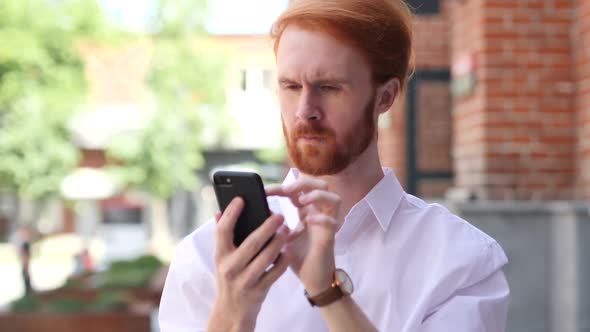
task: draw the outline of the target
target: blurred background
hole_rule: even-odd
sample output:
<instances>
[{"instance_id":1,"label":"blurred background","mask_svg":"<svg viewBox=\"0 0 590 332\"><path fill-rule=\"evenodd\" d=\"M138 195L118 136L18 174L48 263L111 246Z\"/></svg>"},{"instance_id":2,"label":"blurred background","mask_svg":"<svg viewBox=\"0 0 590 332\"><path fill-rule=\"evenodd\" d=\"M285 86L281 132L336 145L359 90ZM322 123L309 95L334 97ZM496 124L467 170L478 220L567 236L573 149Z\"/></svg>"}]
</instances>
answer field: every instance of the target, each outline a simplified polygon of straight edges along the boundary
<instances>
[{"instance_id":1,"label":"blurred background","mask_svg":"<svg viewBox=\"0 0 590 332\"><path fill-rule=\"evenodd\" d=\"M0 331L158 331L156 320L159 298L174 245L218 211L210 180L214 169L256 170L267 183L280 182L290 167L283 140L275 89L274 56L268 34L272 22L288 4L288 0L0 0ZM393 168L407 192L444 205L500 241L510 260L505 270L513 293L507 331L590 331L590 134L590 0L407 0L415 12L415 73L401 99L379 120L379 147L383 165Z\"/></svg>"}]
</instances>

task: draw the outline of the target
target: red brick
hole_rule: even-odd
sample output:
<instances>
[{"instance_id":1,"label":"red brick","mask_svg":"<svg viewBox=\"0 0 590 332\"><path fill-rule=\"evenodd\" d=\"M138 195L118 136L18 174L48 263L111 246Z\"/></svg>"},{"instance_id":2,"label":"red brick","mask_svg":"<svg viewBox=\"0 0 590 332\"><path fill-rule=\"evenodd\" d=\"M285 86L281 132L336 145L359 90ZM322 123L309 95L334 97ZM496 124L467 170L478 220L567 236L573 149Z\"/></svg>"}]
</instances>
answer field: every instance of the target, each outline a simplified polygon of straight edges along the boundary
<instances>
[{"instance_id":1,"label":"red brick","mask_svg":"<svg viewBox=\"0 0 590 332\"><path fill-rule=\"evenodd\" d=\"M513 30L509 31L499 31L492 29L491 29L484 32L484 36L483 37L487 39L507 40L512 39L516 39L518 38L518 34L514 31Z\"/></svg>"},{"instance_id":2,"label":"red brick","mask_svg":"<svg viewBox=\"0 0 590 332\"><path fill-rule=\"evenodd\" d=\"M561 27L569 28L571 25L572 20L568 17L548 16L546 16L541 19L542 24L545 25L558 25Z\"/></svg>"},{"instance_id":3,"label":"red brick","mask_svg":"<svg viewBox=\"0 0 590 332\"><path fill-rule=\"evenodd\" d=\"M463 170L469 174L457 174L458 184L473 187L484 185L483 190L489 191L491 198L495 195L519 197L566 198L571 195L574 169L573 156L575 137L572 132L574 108L573 95L576 90L572 83L574 71L572 67L574 60L586 64L590 60L573 58L573 43L570 39L573 11L563 0L544 0L524 1L489 0L453 7L463 9L464 16L469 16L467 10L473 10L477 7L485 13L476 21L480 24L476 31L483 42L456 35L466 26L453 23L451 30L454 38L459 38L463 41L452 42L453 54L461 54L461 48L469 50L469 42L484 46L479 63L482 75L478 77L478 91L484 91L475 97L483 106L487 121L475 122L467 114L479 111L463 99L455 100L455 108L462 111L461 117L454 116L455 128L478 128L479 136L456 133L458 142L471 138L469 146L455 147L457 170ZM486 154L477 160L488 167L476 169L463 167L470 164L473 153L477 155L477 149L496 153ZM527 186L524 180L530 176L537 178L542 177L544 181L538 185ZM589 101L581 100L577 105L584 105ZM493 170L502 170L501 178ZM507 155L508 151L525 154ZM544 166L548 172L539 171ZM462 17L456 13L454 17Z\"/></svg>"},{"instance_id":4,"label":"red brick","mask_svg":"<svg viewBox=\"0 0 590 332\"><path fill-rule=\"evenodd\" d=\"M487 1L484 8L487 10L494 9L516 9L520 6L518 1L497 1L489 0L491 1Z\"/></svg>"},{"instance_id":5,"label":"red brick","mask_svg":"<svg viewBox=\"0 0 590 332\"><path fill-rule=\"evenodd\" d=\"M548 2L549 1L543 0L529 0L523 5L527 6L525 8L530 10L531 9L536 10L543 9L547 6Z\"/></svg>"},{"instance_id":6,"label":"red brick","mask_svg":"<svg viewBox=\"0 0 590 332\"><path fill-rule=\"evenodd\" d=\"M567 9L571 10L572 6L572 1L570 0L561 0L559 1L553 1L553 8L558 9Z\"/></svg>"}]
</instances>

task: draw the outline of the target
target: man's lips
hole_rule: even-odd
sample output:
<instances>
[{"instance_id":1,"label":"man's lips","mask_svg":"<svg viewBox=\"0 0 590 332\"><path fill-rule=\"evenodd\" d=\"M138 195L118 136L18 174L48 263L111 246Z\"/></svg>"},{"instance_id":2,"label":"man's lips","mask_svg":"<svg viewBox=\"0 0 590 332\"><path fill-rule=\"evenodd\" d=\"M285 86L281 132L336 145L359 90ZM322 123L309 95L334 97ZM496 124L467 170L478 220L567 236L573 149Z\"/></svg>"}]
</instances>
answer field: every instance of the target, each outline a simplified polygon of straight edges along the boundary
<instances>
[{"instance_id":1,"label":"man's lips","mask_svg":"<svg viewBox=\"0 0 590 332\"><path fill-rule=\"evenodd\" d=\"M300 140L312 142L316 142L323 141L325 138L323 136L305 135L303 136L301 136L297 139Z\"/></svg>"}]
</instances>

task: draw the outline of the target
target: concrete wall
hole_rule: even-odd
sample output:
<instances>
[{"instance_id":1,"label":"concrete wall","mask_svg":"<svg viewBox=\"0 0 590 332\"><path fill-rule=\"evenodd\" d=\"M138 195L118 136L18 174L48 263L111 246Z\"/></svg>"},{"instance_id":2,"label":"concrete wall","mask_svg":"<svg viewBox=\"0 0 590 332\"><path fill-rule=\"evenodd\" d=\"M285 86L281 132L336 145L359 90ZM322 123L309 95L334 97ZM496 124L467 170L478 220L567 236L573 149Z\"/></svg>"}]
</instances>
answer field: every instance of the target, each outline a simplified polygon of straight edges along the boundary
<instances>
[{"instance_id":1,"label":"concrete wall","mask_svg":"<svg viewBox=\"0 0 590 332\"><path fill-rule=\"evenodd\" d=\"M449 204L448 206L461 216L497 240L504 249L510 260L505 269L512 293L507 332L569 332L590 331L590 233L590 204L526 202L518 203L482 202L470 204Z\"/></svg>"}]
</instances>

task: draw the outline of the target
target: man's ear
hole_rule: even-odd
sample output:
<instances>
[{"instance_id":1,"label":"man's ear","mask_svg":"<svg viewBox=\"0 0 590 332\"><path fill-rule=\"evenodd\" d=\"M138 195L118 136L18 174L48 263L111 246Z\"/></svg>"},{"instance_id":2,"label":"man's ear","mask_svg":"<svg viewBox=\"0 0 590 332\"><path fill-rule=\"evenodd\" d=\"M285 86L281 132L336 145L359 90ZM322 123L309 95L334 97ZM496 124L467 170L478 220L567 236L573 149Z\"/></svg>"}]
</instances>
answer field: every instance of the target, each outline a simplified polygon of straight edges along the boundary
<instances>
[{"instance_id":1,"label":"man's ear","mask_svg":"<svg viewBox=\"0 0 590 332\"><path fill-rule=\"evenodd\" d=\"M397 78L393 78L378 87L377 94L377 101L376 105L378 113L381 114L387 112L392 106L394 102L398 96L400 92L401 88L400 80Z\"/></svg>"}]
</instances>

